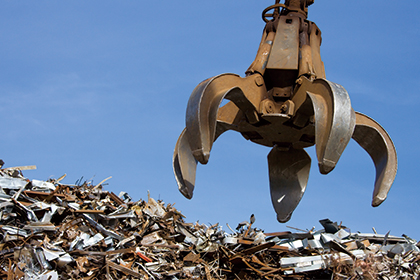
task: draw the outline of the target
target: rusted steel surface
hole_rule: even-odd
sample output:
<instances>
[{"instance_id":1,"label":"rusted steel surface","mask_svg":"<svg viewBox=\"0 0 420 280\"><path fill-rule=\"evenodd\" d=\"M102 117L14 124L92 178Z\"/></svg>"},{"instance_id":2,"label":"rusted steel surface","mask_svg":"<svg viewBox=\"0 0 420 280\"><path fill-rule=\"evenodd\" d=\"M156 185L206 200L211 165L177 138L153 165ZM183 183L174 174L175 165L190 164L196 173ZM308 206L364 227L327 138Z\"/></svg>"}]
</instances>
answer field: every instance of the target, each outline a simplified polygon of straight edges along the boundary
<instances>
[{"instance_id":1,"label":"rusted steel surface","mask_svg":"<svg viewBox=\"0 0 420 280\"><path fill-rule=\"evenodd\" d=\"M384 201L396 175L397 167L397 158L395 148L388 134L377 122L362 114L354 111L348 94L344 87L326 79L324 65L320 56L321 32L317 25L307 19L308 7L315 1L307 0L286 0L284 4L279 1L264 10L262 16L266 24L255 60L246 71L245 78L234 74L221 74L203 81L194 89L188 102L186 114L186 127L179 138L174 151L173 162L174 171L179 189L184 196L191 199L194 191L197 162L204 164L208 162L213 143L223 133L229 130L237 131L246 139L261 145L272 147L268 160L272 203L280 223L288 221L301 199L305 191L308 179L311 160L304 149L315 144L319 170L323 174L327 174L333 170L352 137L372 158L377 172L372 202L372 206L378 206ZM220 107L224 99L230 100L227 104Z\"/></svg>"}]
</instances>

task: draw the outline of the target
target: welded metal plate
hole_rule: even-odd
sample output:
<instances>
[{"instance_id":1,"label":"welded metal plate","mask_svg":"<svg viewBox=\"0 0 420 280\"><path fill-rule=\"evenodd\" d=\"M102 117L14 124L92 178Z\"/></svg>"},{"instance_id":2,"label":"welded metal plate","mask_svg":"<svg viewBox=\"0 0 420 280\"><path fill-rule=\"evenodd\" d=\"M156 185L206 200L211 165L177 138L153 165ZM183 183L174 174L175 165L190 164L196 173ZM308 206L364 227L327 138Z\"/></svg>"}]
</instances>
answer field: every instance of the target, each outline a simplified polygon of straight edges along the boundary
<instances>
[{"instance_id":1,"label":"welded metal plate","mask_svg":"<svg viewBox=\"0 0 420 280\"><path fill-rule=\"evenodd\" d=\"M298 69L299 55L299 26L300 28L299 18L293 17L282 16L280 17L275 38L274 39L273 45L268 61L267 65L267 69L273 69L294 70Z\"/></svg>"}]
</instances>

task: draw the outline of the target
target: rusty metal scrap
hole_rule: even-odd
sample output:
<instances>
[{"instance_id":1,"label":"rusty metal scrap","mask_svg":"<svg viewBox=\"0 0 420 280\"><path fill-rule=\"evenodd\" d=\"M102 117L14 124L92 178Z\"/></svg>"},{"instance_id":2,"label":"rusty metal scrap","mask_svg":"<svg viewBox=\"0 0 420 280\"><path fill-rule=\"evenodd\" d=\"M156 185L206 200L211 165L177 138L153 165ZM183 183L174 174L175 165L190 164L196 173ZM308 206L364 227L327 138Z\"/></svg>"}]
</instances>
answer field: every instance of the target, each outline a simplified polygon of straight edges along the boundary
<instances>
[{"instance_id":1,"label":"rusty metal scrap","mask_svg":"<svg viewBox=\"0 0 420 280\"><path fill-rule=\"evenodd\" d=\"M99 184L95 186L86 182L68 186L57 180L51 179L47 181L29 180L22 175L21 169L0 169L0 279L43 279L47 280L64 279L187 279L321 279L416 279L420 274L420 250L416 241L406 236L398 237L390 235L352 233L349 229L325 219L320 221L324 228L301 233L283 232L268 233L253 227L256 218L252 215L250 220L239 223L237 228L230 233L224 232L219 224L207 225L186 222L184 216L170 204L155 200L149 196L147 200L132 201L128 194L123 192L118 196L106 190Z\"/></svg>"}]
</instances>

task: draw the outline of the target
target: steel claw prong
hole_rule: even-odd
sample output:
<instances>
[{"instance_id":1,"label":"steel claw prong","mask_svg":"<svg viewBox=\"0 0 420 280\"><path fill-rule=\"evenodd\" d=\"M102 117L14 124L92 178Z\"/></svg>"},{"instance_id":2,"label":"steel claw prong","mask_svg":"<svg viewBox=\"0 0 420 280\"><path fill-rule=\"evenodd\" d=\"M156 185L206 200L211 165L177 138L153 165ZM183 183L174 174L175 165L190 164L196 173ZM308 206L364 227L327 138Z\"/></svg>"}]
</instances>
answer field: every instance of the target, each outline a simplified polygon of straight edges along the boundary
<instances>
[{"instance_id":1,"label":"steel claw prong","mask_svg":"<svg viewBox=\"0 0 420 280\"><path fill-rule=\"evenodd\" d=\"M299 203L306 189L311 164L311 160L308 154L302 149L291 149L286 151L276 146L274 146L268 156L270 190L272 203L277 215L277 220L282 223L286 222L290 219L293 212Z\"/></svg>"},{"instance_id":2,"label":"steel claw prong","mask_svg":"<svg viewBox=\"0 0 420 280\"><path fill-rule=\"evenodd\" d=\"M234 74L222 74L202 82L195 88L188 102L186 116L186 131L192 152L193 156L202 164L206 164L209 158L211 149L216 135L217 118L220 105L223 99L231 100L245 115L250 123L254 123L258 121L257 107L261 98L261 94L265 93L265 89L263 82L258 81L261 77L257 75L242 78Z\"/></svg>"},{"instance_id":3,"label":"steel claw prong","mask_svg":"<svg viewBox=\"0 0 420 280\"><path fill-rule=\"evenodd\" d=\"M186 129L184 129L179 137L175 147L173 158L173 167L176 180L177 181L179 190L186 198L191 199L193 195L193 192L195 184L197 161L193 156L188 141L186 133Z\"/></svg>"},{"instance_id":4,"label":"steel claw prong","mask_svg":"<svg viewBox=\"0 0 420 280\"><path fill-rule=\"evenodd\" d=\"M187 128L185 128L179 137L175 147L173 158L173 167L175 176L179 190L186 198L190 199L192 198L195 185L197 162L192 152L188 138ZM229 102L218 110L218 115L214 138L214 142L223 133L230 129L234 129L237 125L238 120L245 116L242 112L233 102Z\"/></svg>"},{"instance_id":5,"label":"steel claw prong","mask_svg":"<svg viewBox=\"0 0 420 280\"><path fill-rule=\"evenodd\" d=\"M315 143L319 169L322 174L327 174L333 170L352 136L355 124L355 117L347 91L340 85L329 81L325 79L318 79L311 81L305 78L300 78L300 85L294 98L297 105L296 113L299 114L299 110L304 102L308 102L307 95L312 103L315 126ZM304 110L308 110L306 107Z\"/></svg>"},{"instance_id":6,"label":"steel claw prong","mask_svg":"<svg viewBox=\"0 0 420 280\"><path fill-rule=\"evenodd\" d=\"M373 195L372 206L377 207L387 198L387 195L395 178L397 170L397 156L395 147L387 132L373 119L361 113L356 112L356 126L352 137L371 157L374 163L376 171L375 185Z\"/></svg>"}]
</instances>

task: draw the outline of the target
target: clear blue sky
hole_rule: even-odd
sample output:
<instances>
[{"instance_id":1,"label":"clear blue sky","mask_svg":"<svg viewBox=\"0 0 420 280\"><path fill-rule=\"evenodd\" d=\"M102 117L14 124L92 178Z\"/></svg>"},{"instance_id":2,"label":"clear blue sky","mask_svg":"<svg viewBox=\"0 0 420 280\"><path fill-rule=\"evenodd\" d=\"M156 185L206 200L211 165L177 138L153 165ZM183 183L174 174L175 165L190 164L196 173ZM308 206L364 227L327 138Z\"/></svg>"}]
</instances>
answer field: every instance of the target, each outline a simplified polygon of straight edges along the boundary
<instances>
[{"instance_id":1,"label":"clear blue sky","mask_svg":"<svg viewBox=\"0 0 420 280\"><path fill-rule=\"evenodd\" d=\"M227 230L226 223L234 227L254 213L256 217L255 226L268 232L288 230L286 225L304 229L321 228L317 220L325 218L344 223L354 231L371 232L374 226L379 233L404 234L420 240L419 209L419 131L420 103L419 54L420 22L418 18L420 2L416 0L396 1L384 0L357 1L317 0L309 11L309 19L317 23L323 34L321 52L328 79L344 86L349 93L353 108L374 118L389 132L397 149L400 169L386 201L377 208L370 207L375 175L374 166L369 156L352 139L334 171L327 175L319 175L313 148L307 149L313 160L307 191L288 224L278 224L270 199L266 156L270 149L248 142L235 132L226 133L215 143L208 166L198 165L195 194L192 200L185 199L178 191L172 170L172 154L177 139L185 124L185 110L189 96L196 85L208 77L227 72L243 75L255 56L264 26L261 16L262 10L275 2L270 0L232 1L146 1L70 0L56 1L0 0L0 73L1 157L7 166L37 165L37 170L23 172L27 178L44 180L68 174L63 183L74 184L81 176L96 183L112 175L105 188L114 192L127 191L135 200L146 199L148 189L153 198L172 204L186 216L188 222L219 223Z\"/></svg>"}]
</instances>

